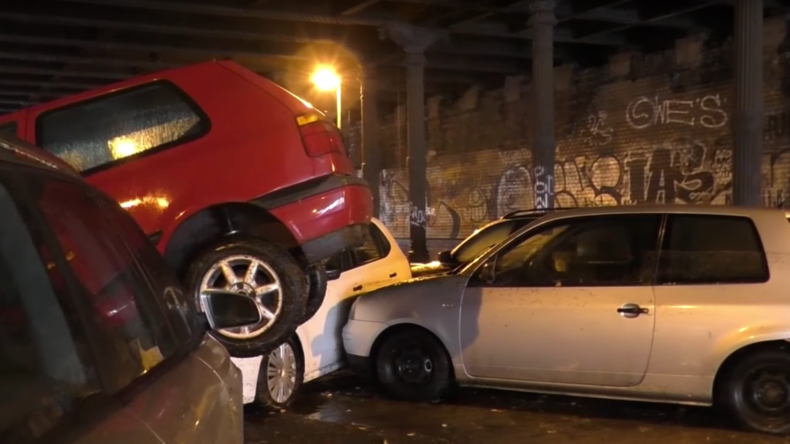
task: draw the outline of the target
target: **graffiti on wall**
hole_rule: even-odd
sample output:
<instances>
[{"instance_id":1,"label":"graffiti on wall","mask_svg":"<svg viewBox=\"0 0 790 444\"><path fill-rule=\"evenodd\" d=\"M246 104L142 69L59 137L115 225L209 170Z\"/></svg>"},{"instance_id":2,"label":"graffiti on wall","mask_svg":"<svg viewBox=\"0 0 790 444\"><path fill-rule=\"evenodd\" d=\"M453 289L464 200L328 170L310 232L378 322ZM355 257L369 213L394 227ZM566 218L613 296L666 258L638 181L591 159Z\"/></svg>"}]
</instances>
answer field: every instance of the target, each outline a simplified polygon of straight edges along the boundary
<instances>
[{"instance_id":1,"label":"graffiti on wall","mask_svg":"<svg viewBox=\"0 0 790 444\"><path fill-rule=\"evenodd\" d=\"M688 100L662 99L657 96L650 97L642 96L630 101L625 111L626 120L629 126L634 129L644 129L660 125L667 125L676 124L694 127L698 125L707 128L722 128L728 123L728 116L722 107L723 99L718 93Z\"/></svg>"},{"instance_id":2,"label":"graffiti on wall","mask_svg":"<svg viewBox=\"0 0 790 444\"><path fill-rule=\"evenodd\" d=\"M605 110L594 109L582 114L582 121L565 123L580 129L576 132L556 132L567 136L557 140L556 160L553 170L534 164L529 143L523 140L498 140L492 149L469 152L462 158L446 157L428 167L428 203L425 215L415 215L427 228L429 238L463 238L481 226L512 211L543 207L547 196L559 207L678 203L689 204L730 204L733 175L733 152L726 98L720 92L697 96L635 96ZM766 152L763 162L763 201L765 205L778 205L790 197L790 110L767 114L765 128ZM415 218L408 196L408 175L406 170L387 170L381 176L382 218L397 237L408 237L409 226Z\"/></svg>"},{"instance_id":3,"label":"graffiti on wall","mask_svg":"<svg viewBox=\"0 0 790 444\"><path fill-rule=\"evenodd\" d=\"M606 122L608 118L606 111L598 111L589 115L586 128L586 134L584 138L584 142L587 146L596 147L602 147L607 145L612 141L614 128L607 126Z\"/></svg>"}]
</instances>

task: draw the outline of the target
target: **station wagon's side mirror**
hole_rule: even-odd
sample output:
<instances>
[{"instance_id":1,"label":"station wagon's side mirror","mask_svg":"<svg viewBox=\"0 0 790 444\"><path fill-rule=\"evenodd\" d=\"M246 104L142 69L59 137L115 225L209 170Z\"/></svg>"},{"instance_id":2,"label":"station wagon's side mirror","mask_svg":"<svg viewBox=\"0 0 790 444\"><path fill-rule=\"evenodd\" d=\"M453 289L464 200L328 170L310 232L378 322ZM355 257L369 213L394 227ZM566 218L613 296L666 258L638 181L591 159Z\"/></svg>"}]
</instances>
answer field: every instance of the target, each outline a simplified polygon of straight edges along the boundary
<instances>
[{"instance_id":1,"label":"station wagon's side mirror","mask_svg":"<svg viewBox=\"0 0 790 444\"><path fill-rule=\"evenodd\" d=\"M202 305L210 328L216 330L241 327L245 326L259 324L262 320L262 316L257 307L253 299L248 296L228 291L212 289L208 289L201 292L200 297Z\"/></svg>"},{"instance_id":2,"label":"station wagon's side mirror","mask_svg":"<svg viewBox=\"0 0 790 444\"><path fill-rule=\"evenodd\" d=\"M331 281L332 280L336 280L340 278L341 272L340 270L333 268L327 268L326 270L327 280Z\"/></svg>"},{"instance_id":3,"label":"station wagon's side mirror","mask_svg":"<svg viewBox=\"0 0 790 444\"><path fill-rule=\"evenodd\" d=\"M444 264L449 264L454 262L451 253L451 251L442 251L438 253L438 261Z\"/></svg>"}]
</instances>

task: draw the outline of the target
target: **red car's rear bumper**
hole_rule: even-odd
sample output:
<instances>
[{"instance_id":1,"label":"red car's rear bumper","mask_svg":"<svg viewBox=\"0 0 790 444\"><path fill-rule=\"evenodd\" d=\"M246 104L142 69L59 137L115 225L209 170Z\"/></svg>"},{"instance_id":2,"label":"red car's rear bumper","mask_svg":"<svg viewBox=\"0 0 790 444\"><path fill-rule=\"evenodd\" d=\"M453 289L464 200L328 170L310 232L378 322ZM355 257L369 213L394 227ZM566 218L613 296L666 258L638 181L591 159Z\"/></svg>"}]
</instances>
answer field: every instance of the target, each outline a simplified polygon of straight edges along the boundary
<instances>
[{"instance_id":1,"label":"red car's rear bumper","mask_svg":"<svg viewBox=\"0 0 790 444\"><path fill-rule=\"evenodd\" d=\"M326 177L322 182L301 187L288 195L280 195L266 198L266 205L279 200L284 201L290 197L291 202L270 209L274 216L287 225L310 263L318 262L342 250L361 243L372 215L372 196L366 182L362 179L352 176L338 176ZM291 199L298 196L295 201Z\"/></svg>"}]
</instances>

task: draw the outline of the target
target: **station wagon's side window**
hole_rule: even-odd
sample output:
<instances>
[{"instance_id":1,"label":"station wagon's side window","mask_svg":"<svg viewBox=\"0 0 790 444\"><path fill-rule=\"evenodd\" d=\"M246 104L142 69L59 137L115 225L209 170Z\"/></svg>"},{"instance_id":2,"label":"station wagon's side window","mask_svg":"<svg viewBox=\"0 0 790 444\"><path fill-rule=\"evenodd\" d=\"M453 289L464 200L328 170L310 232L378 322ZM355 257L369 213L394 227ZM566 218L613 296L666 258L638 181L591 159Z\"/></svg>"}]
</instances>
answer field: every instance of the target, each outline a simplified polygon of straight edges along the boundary
<instances>
[{"instance_id":1,"label":"station wagon's side window","mask_svg":"<svg viewBox=\"0 0 790 444\"><path fill-rule=\"evenodd\" d=\"M389 254L391 247L385 236L378 228L375 224L371 223L368 231L365 235L363 244L357 247L353 248L352 252L355 260L355 266L361 266L383 258Z\"/></svg>"},{"instance_id":2,"label":"station wagon's side window","mask_svg":"<svg viewBox=\"0 0 790 444\"><path fill-rule=\"evenodd\" d=\"M661 284L706 284L729 283L758 283L767 281L769 277L767 262L758 233L751 220L745 217L708 215L671 215L668 220L659 262L659 270L657 282Z\"/></svg>"},{"instance_id":3,"label":"station wagon's side window","mask_svg":"<svg viewBox=\"0 0 790 444\"><path fill-rule=\"evenodd\" d=\"M0 442L7 443L50 442L48 434L60 429L88 404L90 400L101 393L97 371L94 366L86 332L82 329L74 305L64 284L64 279L51 258L44 258L33 235L38 229L23 218L5 187L0 186L0 295Z\"/></svg>"},{"instance_id":4,"label":"station wagon's side window","mask_svg":"<svg viewBox=\"0 0 790 444\"><path fill-rule=\"evenodd\" d=\"M617 215L602 217L588 217L559 222L537 231L525 233L524 238L515 241L499 253L494 261L490 261L483 267L493 267L493 279L489 285L500 287L568 287L591 286L631 286L648 285L652 283L661 215Z\"/></svg>"},{"instance_id":5,"label":"station wagon's side window","mask_svg":"<svg viewBox=\"0 0 790 444\"><path fill-rule=\"evenodd\" d=\"M119 160L151 150L173 146L202 136L208 131L210 124L207 118L187 96L170 83L161 81L45 112L37 118L36 127L37 144L66 161L83 173L89 173L94 169L109 166Z\"/></svg>"}]
</instances>

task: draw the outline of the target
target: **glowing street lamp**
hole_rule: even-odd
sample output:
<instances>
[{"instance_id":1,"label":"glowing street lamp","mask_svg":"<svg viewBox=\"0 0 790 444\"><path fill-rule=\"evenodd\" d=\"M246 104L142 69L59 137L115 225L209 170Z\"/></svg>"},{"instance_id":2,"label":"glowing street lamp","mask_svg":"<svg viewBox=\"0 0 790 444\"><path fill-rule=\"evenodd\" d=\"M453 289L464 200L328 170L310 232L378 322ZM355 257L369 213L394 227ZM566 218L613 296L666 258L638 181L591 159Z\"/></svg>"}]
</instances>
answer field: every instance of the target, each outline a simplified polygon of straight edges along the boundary
<instances>
[{"instance_id":1,"label":"glowing street lamp","mask_svg":"<svg viewBox=\"0 0 790 444\"><path fill-rule=\"evenodd\" d=\"M311 80L317 89L324 91L336 90L336 99L337 127L341 128L341 80L339 76L332 68L324 66L320 66L314 73Z\"/></svg>"}]
</instances>

